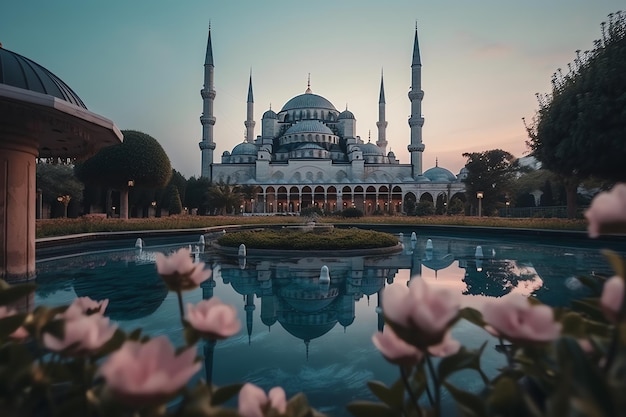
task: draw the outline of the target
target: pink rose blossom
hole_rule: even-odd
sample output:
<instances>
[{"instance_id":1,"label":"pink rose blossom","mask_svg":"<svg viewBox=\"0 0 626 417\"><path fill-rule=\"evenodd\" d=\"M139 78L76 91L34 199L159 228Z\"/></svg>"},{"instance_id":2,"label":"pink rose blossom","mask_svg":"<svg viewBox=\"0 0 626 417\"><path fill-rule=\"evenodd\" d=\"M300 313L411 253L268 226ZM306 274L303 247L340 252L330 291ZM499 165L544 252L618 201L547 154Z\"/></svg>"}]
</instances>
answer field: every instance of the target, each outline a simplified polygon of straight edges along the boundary
<instances>
[{"instance_id":1,"label":"pink rose blossom","mask_svg":"<svg viewBox=\"0 0 626 417\"><path fill-rule=\"evenodd\" d=\"M389 362L404 366L411 366L416 364L421 361L423 357L423 353L414 346L410 345L398 337L390 326L385 326L382 332L378 332L373 335L372 338L373 343L376 347Z\"/></svg>"},{"instance_id":2,"label":"pink rose blossom","mask_svg":"<svg viewBox=\"0 0 626 417\"><path fill-rule=\"evenodd\" d=\"M119 400L127 404L138 405L148 405L165 401L184 387L192 376L200 370L201 364L195 361L196 355L196 347L190 347L177 356L174 347L166 336L158 336L145 343L130 341L125 342L117 351L110 355L108 359L100 368L100 373L106 381L108 387Z\"/></svg>"},{"instance_id":3,"label":"pink rose blossom","mask_svg":"<svg viewBox=\"0 0 626 417\"><path fill-rule=\"evenodd\" d=\"M194 263L191 257L191 252L186 248L182 248L168 257L158 252L156 259L157 271L167 285L169 289L176 291L193 289L197 287L211 276L211 270L204 269L204 262Z\"/></svg>"},{"instance_id":4,"label":"pink rose blossom","mask_svg":"<svg viewBox=\"0 0 626 417\"><path fill-rule=\"evenodd\" d=\"M432 355L438 357L445 357L453 355L457 353L460 349L461 345L459 341L452 338L450 331L447 331L441 343L428 347L428 352Z\"/></svg>"},{"instance_id":5,"label":"pink rose blossom","mask_svg":"<svg viewBox=\"0 0 626 417\"><path fill-rule=\"evenodd\" d=\"M98 314L89 315L85 315L73 317L65 321L64 335L63 339L59 339L49 333L43 334L43 340L44 344L48 349L59 352L64 350L72 346L71 352L77 354L93 352L101 347L113 337L118 325L111 325L108 318Z\"/></svg>"},{"instance_id":6,"label":"pink rose blossom","mask_svg":"<svg viewBox=\"0 0 626 417\"><path fill-rule=\"evenodd\" d=\"M603 230L603 226L613 224L626 224L626 184L616 184L609 192L603 192L596 195L592 201L591 205L585 213L585 216L589 222L588 227L588 233L591 238L597 238Z\"/></svg>"},{"instance_id":7,"label":"pink rose blossom","mask_svg":"<svg viewBox=\"0 0 626 417\"><path fill-rule=\"evenodd\" d=\"M600 302L602 308L605 316L608 320L614 323L618 321L624 298L624 288L625 286L624 279L619 276L614 276L604 283L604 284Z\"/></svg>"},{"instance_id":8,"label":"pink rose blossom","mask_svg":"<svg viewBox=\"0 0 626 417\"><path fill-rule=\"evenodd\" d=\"M250 383L246 383L241 389L239 393L238 410L239 414L243 417L263 417L270 408L275 410L280 414L285 414L287 406L286 395L284 390L280 387L275 387L270 390L268 395L259 387Z\"/></svg>"},{"instance_id":9,"label":"pink rose blossom","mask_svg":"<svg viewBox=\"0 0 626 417\"><path fill-rule=\"evenodd\" d=\"M415 346L422 350L431 345L440 343L447 329L456 318L459 311L459 301L457 296L448 289L432 287L420 278L411 279L408 288L401 284L393 284L386 287L383 292L382 305L385 318L394 328L395 333L406 342Z\"/></svg>"},{"instance_id":10,"label":"pink rose blossom","mask_svg":"<svg viewBox=\"0 0 626 417\"><path fill-rule=\"evenodd\" d=\"M67 309L63 315L66 318L73 318L88 314L98 313L103 314L107 307L110 300L107 299L96 301L88 297L77 297Z\"/></svg>"},{"instance_id":11,"label":"pink rose blossom","mask_svg":"<svg viewBox=\"0 0 626 417\"><path fill-rule=\"evenodd\" d=\"M187 304L187 319L193 328L207 336L214 339L223 339L231 336L237 333L241 327L235 308L229 305L222 303L216 296L210 299L198 302L195 306L191 303Z\"/></svg>"},{"instance_id":12,"label":"pink rose blossom","mask_svg":"<svg viewBox=\"0 0 626 417\"><path fill-rule=\"evenodd\" d=\"M515 293L510 293L502 297L484 304L482 310L483 319L487 323L486 330L496 336L503 337L513 342L550 342L560 336L561 325L554 321L553 309L544 305L532 305L525 296Z\"/></svg>"}]
</instances>

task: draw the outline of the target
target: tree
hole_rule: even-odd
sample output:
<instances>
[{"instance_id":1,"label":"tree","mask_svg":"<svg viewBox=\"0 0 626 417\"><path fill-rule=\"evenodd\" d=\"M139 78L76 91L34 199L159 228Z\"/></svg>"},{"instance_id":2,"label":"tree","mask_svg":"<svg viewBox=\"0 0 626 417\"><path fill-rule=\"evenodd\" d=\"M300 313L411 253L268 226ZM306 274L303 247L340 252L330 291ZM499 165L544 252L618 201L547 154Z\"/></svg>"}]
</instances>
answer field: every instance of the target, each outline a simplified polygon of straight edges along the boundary
<instances>
[{"instance_id":1,"label":"tree","mask_svg":"<svg viewBox=\"0 0 626 417\"><path fill-rule=\"evenodd\" d=\"M576 58L568 66L569 70L565 75L560 68L552 76L552 93L544 95L538 94L539 108L530 124L525 123L529 139L526 144L543 167L556 173L566 189L568 212L568 217L576 216L577 198L577 188L581 181L592 176L614 181L626 181L626 171L624 163L626 159L626 146L624 140L626 136L626 62L626 14L619 12L609 15L609 21L601 23L602 39L594 41L594 49L582 53L576 50Z\"/></svg>"},{"instance_id":2,"label":"tree","mask_svg":"<svg viewBox=\"0 0 626 417\"><path fill-rule=\"evenodd\" d=\"M216 183L211 185L207 191L207 198L210 211L214 214L223 214L234 213L236 209L240 206L242 199L241 195L234 186L224 183Z\"/></svg>"},{"instance_id":3,"label":"tree","mask_svg":"<svg viewBox=\"0 0 626 417\"><path fill-rule=\"evenodd\" d=\"M198 214L207 214L208 206L208 191L210 186L210 182L207 178L203 177L196 179L195 177L191 177L187 182L184 203L190 210L194 208L198 209Z\"/></svg>"},{"instance_id":4,"label":"tree","mask_svg":"<svg viewBox=\"0 0 626 417\"><path fill-rule=\"evenodd\" d=\"M64 218L67 216L67 207L71 202L78 203L83 199L83 184L78 180L74 174L72 165L58 164L38 163L36 167L36 188L41 190L41 199L53 207L57 205L63 205Z\"/></svg>"},{"instance_id":5,"label":"tree","mask_svg":"<svg viewBox=\"0 0 626 417\"><path fill-rule=\"evenodd\" d=\"M170 198L168 206L170 215L179 214L182 212L182 205L179 193L177 187L172 185L171 187L170 185L171 191L169 192Z\"/></svg>"},{"instance_id":6,"label":"tree","mask_svg":"<svg viewBox=\"0 0 626 417\"><path fill-rule=\"evenodd\" d=\"M128 186L154 187L156 188L165 186L170 179L172 172L170 161L160 144L152 137L144 133L132 130L123 130L124 139L122 143L101 149L97 154L82 163L76 165L75 170L77 176L82 182L104 186L110 189L116 189L120 191L120 215L123 219L128 217Z\"/></svg>"},{"instance_id":7,"label":"tree","mask_svg":"<svg viewBox=\"0 0 626 417\"><path fill-rule=\"evenodd\" d=\"M463 153L462 155L467 158L466 168L469 173L464 181L466 188L466 197L468 202L475 206L478 205L477 192L483 192L482 204L482 213L490 215L496 212L499 204L505 202L507 197L512 191L512 183L515 176L517 166L514 156L508 152L500 149L489 150L489 151L469 153Z\"/></svg>"}]
</instances>

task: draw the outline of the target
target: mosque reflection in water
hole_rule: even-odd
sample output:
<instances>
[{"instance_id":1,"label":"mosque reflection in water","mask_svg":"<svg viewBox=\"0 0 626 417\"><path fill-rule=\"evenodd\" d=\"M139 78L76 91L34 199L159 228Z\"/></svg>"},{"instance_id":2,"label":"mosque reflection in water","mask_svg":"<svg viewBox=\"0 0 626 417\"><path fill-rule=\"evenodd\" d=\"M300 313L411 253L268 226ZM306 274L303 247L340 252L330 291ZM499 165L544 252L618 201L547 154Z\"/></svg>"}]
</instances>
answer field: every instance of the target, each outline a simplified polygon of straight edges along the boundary
<instances>
[{"instance_id":1,"label":"mosque reflection in water","mask_svg":"<svg viewBox=\"0 0 626 417\"><path fill-rule=\"evenodd\" d=\"M537 295L543 302L553 305L567 305L571 296L580 296L583 290L572 277L608 268L600 258L591 263L588 254L563 252L562 248L538 247L530 245L524 248L499 244L483 243L479 245L470 240L444 238L411 240L405 238L402 252L380 256L276 258L232 257L213 257L213 279L203 286L203 298L212 297L216 279L230 286L243 297L248 337L252 335L253 317L259 305L261 322L269 328L278 323L291 334L309 344L310 340L322 336L338 324L346 328L355 321L355 304L365 296L369 302L373 295L380 314L380 293L386 284L392 284L398 275L403 279L425 279L434 284L457 288L462 295L500 297L512 291ZM378 330L382 330L383 320L379 313ZM323 268L327 268L330 279L325 279ZM549 291L544 281L550 282Z\"/></svg>"}]
</instances>

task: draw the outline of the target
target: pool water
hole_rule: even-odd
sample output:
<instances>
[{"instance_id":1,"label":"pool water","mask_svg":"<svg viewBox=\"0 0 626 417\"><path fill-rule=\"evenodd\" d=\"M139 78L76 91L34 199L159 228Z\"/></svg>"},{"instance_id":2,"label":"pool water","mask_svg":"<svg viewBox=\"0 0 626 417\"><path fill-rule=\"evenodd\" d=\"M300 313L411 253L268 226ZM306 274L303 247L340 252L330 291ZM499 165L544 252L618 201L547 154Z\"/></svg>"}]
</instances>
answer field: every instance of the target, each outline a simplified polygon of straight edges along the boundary
<instances>
[{"instance_id":1,"label":"pool water","mask_svg":"<svg viewBox=\"0 0 626 417\"><path fill-rule=\"evenodd\" d=\"M191 244L197 259L212 269L212 277L198 289L184 293L184 302L194 303L214 296L236 307L242 324L240 334L216 344L200 342L198 354L204 358L203 377L218 385L251 381L267 390L274 386L283 386L289 397L303 391L312 405L320 411L335 416L348 416L345 405L357 399L374 399L366 384L373 379L392 384L399 376L399 370L385 361L371 342L372 335L383 327L379 294L384 287L392 283L406 284L410 279L423 279L435 285L448 287L464 295L464 305L475 306L487 297L499 297L509 292L533 295L551 306L566 306L573 299L589 295L576 276L611 275L610 268L598 249L546 241L500 241L482 237L418 236L412 241L409 229L401 237L404 247L401 252L382 256L295 256L269 257L251 256L244 258L225 256L186 237L176 244L162 245L145 241L142 250L129 243L125 249L83 253L77 248L73 254L38 260L35 303L51 306L69 304L76 296L88 296L95 300L110 299L106 314L126 330L140 329L152 336L167 334L176 345L182 345L182 329L175 295L168 292L156 273L155 260L157 252L168 253ZM452 334L470 348L477 348L485 341L489 342L483 358L483 366L490 377L504 361L495 349L496 340L468 322L459 321ZM455 383L464 389L479 392L483 385L477 374L469 372L457 375ZM325 264L330 271L330 284L319 283L320 271Z\"/></svg>"}]
</instances>

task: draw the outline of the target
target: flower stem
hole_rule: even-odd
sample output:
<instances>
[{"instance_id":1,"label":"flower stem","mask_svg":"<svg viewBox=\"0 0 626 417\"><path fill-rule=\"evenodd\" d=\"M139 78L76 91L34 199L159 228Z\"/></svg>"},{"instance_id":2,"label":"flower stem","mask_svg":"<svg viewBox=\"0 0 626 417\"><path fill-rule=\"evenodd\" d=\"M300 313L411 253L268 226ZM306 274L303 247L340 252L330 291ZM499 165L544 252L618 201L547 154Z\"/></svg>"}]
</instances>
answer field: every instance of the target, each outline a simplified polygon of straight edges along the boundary
<instances>
[{"instance_id":1,"label":"flower stem","mask_svg":"<svg viewBox=\"0 0 626 417\"><path fill-rule=\"evenodd\" d=\"M441 390L440 384L430 355L426 352L425 358L435 386L435 406L434 404L435 412L435 416L438 417L440 416Z\"/></svg>"},{"instance_id":2,"label":"flower stem","mask_svg":"<svg viewBox=\"0 0 626 417\"><path fill-rule=\"evenodd\" d=\"M177 294L179 310L181 322L183 325L184 328L184 310L183 305L182 294L180 289L179 288L176 292Z\"/></svg>"},{"instance_id":3,"label":"flower stem","mask_svg":"<svg viewBox=\"0 0 626 417\"><path fill-rule=\"evenodd\" d=\"M405 387L419 417L422 417L422 412L419 406L418 401L412 389L411 388L410 383L406 370L404 366L400 365L400 370L401 374ZM429 396L430 398L430 393Z\"/></svg>"},{"instance_id":4,"label":"flower stem","mask_svg":"<svg viewBox=\"0 0 626 417\"><path fill-rule=\"evenodd\" d=\"M618 348L619 336L619 326L614 324L614 328L612 333L608 351L606 355L606 360L604 364L603 369L606 373L609 370L615 357Z\"/></svg>"},{"instance_id":5,"label":"flower stem","mask_svg":"<svg viewBox=\"0 0 626 417\"><path fill-rule=\"evenodd\" d=\"M504 340L500 336L499 338L499 342L506 357L508 366L511 369L513 369L513 359L511 355L511 353L507 346L504 344Z\"/></svg>"}]
</instances>

